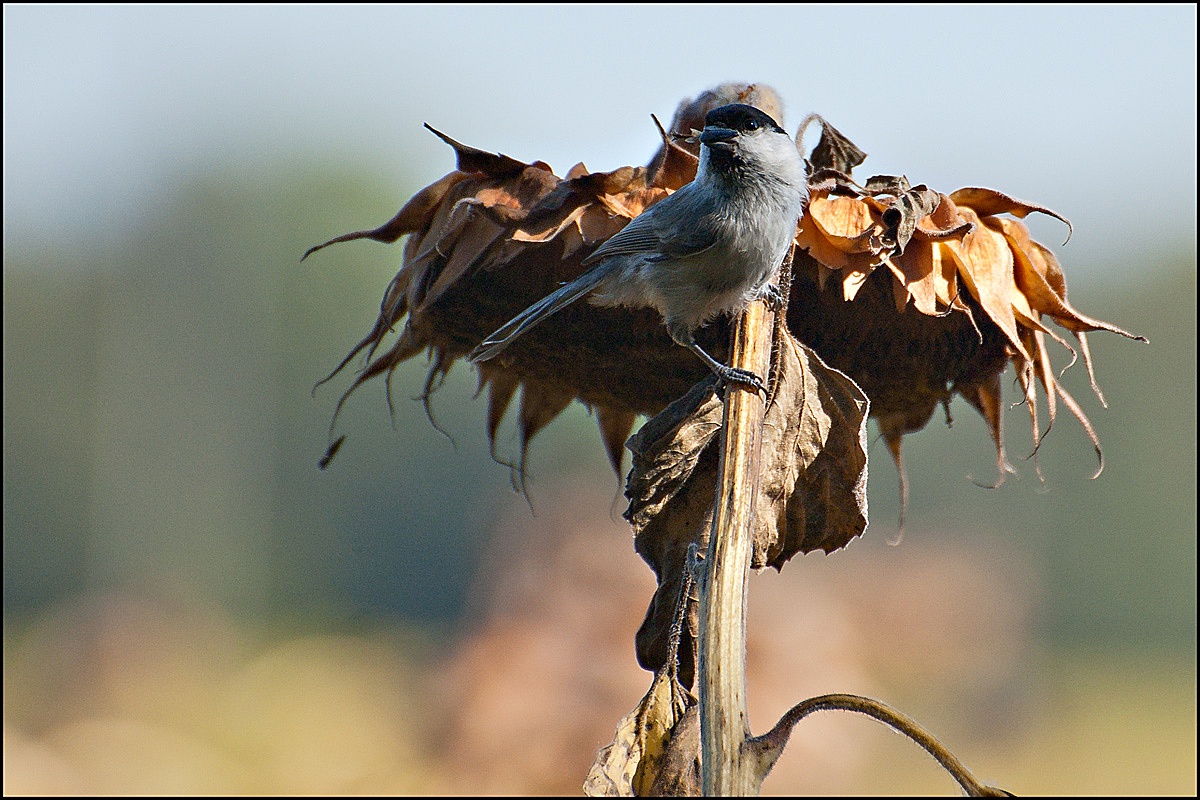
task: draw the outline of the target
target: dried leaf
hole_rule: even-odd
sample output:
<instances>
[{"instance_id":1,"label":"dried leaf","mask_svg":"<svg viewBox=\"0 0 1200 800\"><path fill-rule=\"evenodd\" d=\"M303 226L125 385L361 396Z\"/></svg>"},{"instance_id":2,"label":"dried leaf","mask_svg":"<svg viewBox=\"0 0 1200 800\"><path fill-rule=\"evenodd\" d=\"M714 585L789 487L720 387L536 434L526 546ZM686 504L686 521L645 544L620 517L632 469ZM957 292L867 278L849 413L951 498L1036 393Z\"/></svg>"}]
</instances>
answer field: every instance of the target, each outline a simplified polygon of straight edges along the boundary
<instances>
[{"instance_id":1,"label":"dried leaf","mask_svg":"<svg viewBox=\"0 0 1200 800\"><path fill-rule=\"evenodd\" d=\"M843 298L847 301L854 300L859 291L872 273L876 264L873 258L871 260L859 259L852 259L847 268L843 269Z\"/></svg>"},{"instance_id":2,"label":"dried leaf","mask_svg":"<svg viewBox=\"0 0 1200 800\"><path fill-rule=\"evenodd\" d=\"M672 190L680 188L693 180L698 168L698 156L675 140L661 125L656 118L652 117L663 139L663 143L659 151L647 166L648 182L654 186Z\"/></svg>"},{"instance_id":3,"label":"dried leaf","mask_svg":"<svg viewBox=\"0 0 1200 800\"><path fill-rule=\"evenodd\" d=\"M849 254L835 246L825 235L812 219L811 214L807 211L801 219L795 242L798 247L809 252L818 263L830 271L836 271L845 267L850 263Z\"/></svg>"},{"instance_id":4,"label":"dried leaf","mask_svg":"<svg viewBox=\"0 0 1200 800\"><path fill-rule=\"evenodd\" d=\"M332 442L328 447L324 455L318 463L318 468L325 470L330 462L339 450L344 442L346 437L342 435Z\"/></svg>"},{"instance_id":5,"label":"dried leaf","mask_svg":"<svg viewBox=\"0 0 1200 800\"><path fill-rule=\"evenodd\" d=\"M951 254L942 244L934 243L929 252L932 266L931 272L935 289L935 295L940 304L948 309L952 306L956 306L960 309L964 307L959 298L959 291L957 279L957 267Z\"/></svg>"},{"instance_id":6,"label":"dried leaf","mask_svg":"<svg viewBox=\"0 0 1200 800\"><path fill-rule=\"evenodd\" d=\"M330 245L365 238L384 243L393 243L406 234L413 233L427 228L434 213L443 202L448 191L457 183L468 177L468 173L456 170L415 194L389 222L375 229L354 232L342 235L310 248L304 254L302 261L312 254Z\"/></svg>"},{"instance_id":7,"label":"dried leaf","mask_svg":"<svg viewBox=\"0 0 1200 800\"><path fill-rule=\"evenodd\" d=\"M1080 345L1080 349L1084 358L1085 367L1088 375L1091 388L1103 407L1107 408L1107 402L1103 393L1097 383L1094 372L1094 367L1086 333L1079 332L1074 334ZM1146 341L1143 337L1142 341Z\"/></svg>"},{"instance_id":8,"label":"dried leaf","mask_svg":"<svg viewBox=\"0 0 1200 800\"><path fill-rule=\"evenodd\" d=\"M412 306L415 311L428 304L437 302L443 294L480 266L484 256L507 232L507 228L477 213L472 205L460 204L457 208L463 221L454 228L455 235L439 240L437 248L444 260L436 272L436 276L418 304Z\"/></svg>"},{"instance_id":9,"label":"dried leaf","mask_svg":"<svg viewBox=\"0 0 1200 800\"><path fill-rule=\"evenodd\" d=\"M813 170L829 169L848 175L866 159L866 154L819 115L811 115L802 124L798 135L801 139L807 126L811 121L818 121L822 127L822 136L809 157L809 161Z\"/></svg>"},{"instance_id":10,"label":"dried leaf","mask_svg":"<svg viewBox=\"0 0 1200 800\"><path fill-rule=\"evenodd\" d=\"M694 701L675 679L670 668L659 669L649 690L640 703L619 722L612 742L599 751L583 786L585 795L593 797L624 797L648 795L655 783L677 727ZM695 737L698 743L698 725ZM677 754L672 762L680 760Z\"/></svg>"},{"instance_id":11,"label":"dried leaf","mask_svg":"<svg viewBox=\"0 0 1200 800\"><path fill-rule=\"evenodd\" d=\"M907 298L911 296L918 311L931 316L937 314L937 281L940 271L939 266L933 252L935 246L931 243L918 240L913 240L901 255L886 259L885 262L896 278L897 310L903 311Z\"/></svg>"},{"instance_id":12,"label":"dried leaf","mask_svg":"<svg viewBox=\"0 0 1200 800\"><path fill-rule=\"evenodd\" d=\"M550 191L537 195L536 202L529 209L522 229L532 231L555 225L566 216L607 194L616 194L646 189L646 170L625 167L606 173L591 173L580 170L581 164L572 170L572 177L557 182Z\"/></svg>"},{"instance_id":13,"label":"dried leaf","mask_svg":"<svg viewBox=\"0 0 1200 800\"><path fill-rule=\"evenodd\" d=\"M847 376L827 366L819 357L788 335L776 345L783 348L775 399L765 418L763 438L764 466L756 516L759 525L752 565L780 567L797 552L807 553L819 549L829 554L864 532L867 524L866 481L867 477L866 426L869 404L866 396Z\"/></svg>"},{"instance_id":14,"label":"dried leaf","mask_svg":"<svg viewBox=\"0 0 1200 800\"><path fill-rule=\"evenodd\" d=\"M519 429L521 441L521 450L518 466L521 486L524 491L528 447L529 443L535 435L543 429L567 407L574 398L574 394L537 387L527 380L522 387L519 412Z\"/></svg>"},{"instance_id":15,"label":"dried leaf","mask_svg":"<svg viewBox=\"0 0 1200 800\"><path fill-rule=\"evenodd\" d=\"M605 447L611 466L617 475L623 475L622 467L625 448L625 443L629 436L635 423L637 415L631 412L601 407L596 410L602 441Z\"/></svg>"},{"instance_id":16,"label":"dried leaf","mask_svg":"<svg viewBox=\"0 0 1200 800\"><path fill-rule=\"evenodd\" d=\"M940 201L937 207L932 213L918 221L915 235L918 239L937 240L953 237L969 232L972 227L972 223L960 214L954 202L946 194L939 194Z\"/></svg>"},{"instance_id":17,"label":"dried leaf","mask_svg":"<svg viewBox=\"0 0 1200 800\"><path fill-rule=\"evenodd\" d=\"M869 177L862 188L865 194L873 197L890 195L896 197L903 195L911 190L911 184L906 176L877 175Z\"/></svg>"},{"instance_id":18,"label":"dried leaf","mask_svg":"<svg viewBox=\"0 0 1200 800\"><path fill-rule=\"evenodd\" d=\"M481 386L485 381L488 385L488 406L486 427L491 457L496 460L495 439L498 428L520 384L516 378L505 371L486 367L479 371Z\"/></svg>"},{"instance_id":19,"label":"dried leaf","mask_svg":"<svg viewBox=\"0 0 1200 800\"><path fill-rule=\"evenodd\" d=\"M999 372L982 375L978 380L959 383L955 385L956 391L979 412L986 422L996 450L998 475L996 486L1000 485L1007 474L1016 473L1006 457L1003 438L1003 412L1002 393Z\"/></svg>"},{"instance_id":20,"label":"dried leaf","mask_svg":"<svg viewBox=\"0 0 1200 800\"><path fill-rule=\"evenodd\" d=\"M519 229L512 234L512 241L521 242L545 242L557 237L560 233L573 224L577 227L578 221L586 211L589 206L581 205L572 209L560 219L538 220L544 224L548 222L544 227L538 228L527 226Z\"/></svg>"},{"instance_id":21,"label":"dried leaf","mask_svg":"<svg viewBox=\"0 0 1200 800\"><path fill-rule=\"evenodd\" d=\"M676 724L659 765L658 772L648 792L649 796L664 797L702 796L699 705L695 704L688 707L680 721Z\"/></svg>"},{"instance_id":22,"label":"dried leaf","mask_svg":"<svg viewBox=\"0 0 1200 800\"><path fill-rule=\"evenodd\" d=\"M589 245L597 245L605 241L625 226L629 222L626 218L609 213L605 210L594 205L589 207L587 211L580 220L579 228L584 242Z\"/></svg>"},{"instance_id":23,"label":"dried leaf","mask_svg":"<svg viewBox=\"0 0 1200 800\"><path fill-rule=\"evenodd\" d=\"M601 205L611 214L624 217L630 220L642 213L649 206L667 196L666 191L658 188L628 190L618 194L601 194L597 198Z\"/></svg>"},{"instance_id":24,"label":"dried leaf","mask_svg":"<svg viewBox=\"0 0 1200 800\"><path fill-rule=\"evenodd\" d=\"M871 238L883 230L873 218L870 209L861 199L847 196L833 196L822 194L810 198L807 214L831 245L845 253L863 253L872 251Z\"/></svg>"},{"instance_id":25,"label":"dried leaf","mask_svg":"<svg viewBox=\"0 0 1200 800\"><path fill-rule=\"evenodd\" d=\"M867 523L865 426L868 408L867 398L846 376L826 366L813 352L786 335L782 341L775 398L764 419L761 480L756 509L752 566L781 568L795 553L838 550L864 531ZM662 647L681 584L677 577L685 569L688 547L705 535L714 495L717 435L721 424L721 406L704 382L656 416L631 438L628 446L635 456L626 491L631 503L625 515L635 529L635 547L659 577L660 585L638 637L640 662L647 668L658 668L666 654ZM682 660L682 648L680 674L687 681Z\"/></svg>"},{"instance_id":26,"label":"dried leaf","mask_svg":"<svg viewBox=\"0 0 1200 800\"><path fill-rule=\"evenodd\" d=\"M924 185L920 185L904 192L898 196L880 216L885 228L880 237L884 245L894 254L902 253L917 229L920 220L932 214L941 203L941 196Z\"/></svg>"},{"instance_id":27,"label":"dried leaf","mask_svg":"<svg viewBox=\"0 0 1200 800\"><path fill-rule=\"evenodd\" d=\"M969 206L981 217L993 216L998 214L1007 213L1020 218L1026 217L1029 213L1038 212L1062 221L1068 228L1068 241L1074 229L1068 219L1048 208L1041 205L1018 199L993 189L978 187L966 187L954 191L949 197L957 204Z\"/></svg>"},{"instance_id":28,"label":"dried leaf","mask_svg":"<svg viewBox=\"0 0 1200 800\"><path fill-rule=\"evenodd\" d=\"M426 128L456 151L458 170L462 172L480 172L492 177L501 178L520 173L529 165L499 153L492 153L460 143L425 123Z\"/></svg>"},{"instance_id":29,"label":"dried leaf","mask_svg":"<svg viewBox=\"0 0 1200 800\"><path fill-rule=\"evenodd\" d=\"M1031 358L1021 341L1013 312L1011 298L1016 288L1013 276L1014 257L1003 236L981 225L972 208L961 208L962 214L977 227L959 241L950 240L944 243L957 263L958 273L988 315L1008 337L1010 343L1026 361Z\"/></svg>"},{"instance_id":30,"label":"dried leaf","mask_svg":"<svg viewBox=\"0 0 1200 800\"><path fill-rule=\"evenodd\" d=\"M991 217L983 221L988 227L1003 234L1010 244L1015 260L1015 278L1018 287L1032 308L1051 317L1059 324L1076 333L1100 330L1106 330L1133 339L1145 339L1108 323L1088 317L1075 310L1067 301L1065 295L1065 283L1055 280L1062 287L1058 290L1050 284L1049 275L1056 273L1061 278L1061 271L1051 266L1044 256L1044 251L1032 241L1025 226L1015 220Z\"/></svg>"}]
</instances>

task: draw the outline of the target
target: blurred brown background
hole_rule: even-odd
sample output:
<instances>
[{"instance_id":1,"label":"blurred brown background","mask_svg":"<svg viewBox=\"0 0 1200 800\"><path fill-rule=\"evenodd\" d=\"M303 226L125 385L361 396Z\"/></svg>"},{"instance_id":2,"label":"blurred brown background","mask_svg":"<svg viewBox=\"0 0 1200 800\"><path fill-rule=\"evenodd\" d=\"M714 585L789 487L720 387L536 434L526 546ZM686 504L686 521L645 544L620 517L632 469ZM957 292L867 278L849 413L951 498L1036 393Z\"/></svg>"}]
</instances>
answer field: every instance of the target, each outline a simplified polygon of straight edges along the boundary
<instances>
[{"instance_id":1,"label":"blurred brown background","mask_svg":"<svg viewBox=\"0 0 1200 800\"><path fill-rule=\"evenodd\" d=\"M342 12L306 11L275 21L198 18L181 27L163 10L104 9L15 18L6 6L4 337L4 777L6 793L577 793L593 757L650 683L633 659L633 638L654 582L636 555L593 420L576 406L533 441L530 462L533 511L510 490L507 470L489 460L472 373L459 366L432 403L452 442L431 427L418 401L424 364L396 372L391 423L381 385L357 393L339 423L349 438L328 472L315 469L341 383L309 391L369 327L400 250L360 241L297 264L305 248L339 233L384 222L414 191L452 168L450 150L377 137L372 151L343 145L377 124L415 136L426 117L463 141L533 159L584 145L612 119L585 114L613 89L545 89L572 102L562 129L485 108L480 70L446 73L453 102L398 88L380 100L376 64L337 61L346 48L369 51L329 22L329 44L310 33ZM1025 410L1009 410L1007 444L1021 475L994 491L992 446L978 415L959 402L950 430L937 421L905 442L911 494L906 535L896 547L897 477L882 442L871 443L871 528L843 553L801 558L750 583L750 724L761 733L795 702L826 691L867 693L919 719L984 779L1017 793L1196 793L1196 284L1194 195L1117 175L1126 146L1062 96L1104 97L1118 116L1139 94L1085 83L1052 90L1004 142L988 142L987 113L965 102L943 122L919 113L891 131L834 102L877 75L848 69L843 87L805 93L799 65L753 63L794 104L791 126L812 107L885 162L864 165L949 189L977 182L1051 205L1077 222L1076 239L1062 249L1059 227L1034 229L1062 258L1076 308L1149 337L1149 346L1097 334L1091 340L1108 411L1091 396L1081 364L1063 378L1098 428L1108 467L1094 482L1092 449L1076 422L1064 414L1040 450L1046 485L1033 475ZM867 719L828 714L805 720L764 788L767 793L955 793L957 789L920 750ZM199 43L206 26L253 31L229 58L265 58L268 79L293 57L327 71L328 82L205 79L214 96L183 91L187 112L67 100L70 81L164 82L172 69L202 76L225 67ZM1161 9L1146 22L1051 10L1039 36L1053 36L1055 20L1077 21L1095 35L1071 37L1123 51L1122 71L1171 55L1194 74L1194 9L1189 50L1161 44L1182 23ZM96 114L127 120L130 142L165 140L219 121L225 139L177 157L143 146L125 167L86 156ZM624 96L638 120L747 67L720 62L720 74L675 80L662 97ZM426 8L389 11L394 28L433 42L439 30L481 36ZM1025 34L982 9L972 50L1005 52ZM613 137L610 167L645 161L655 141L648 123L644 142ZM941 160L905 135L919 124L956 142ZM1190 115L1156 135L1194 151L1194 76ZM148 43L136 71L115 68L126 36ZM56 137L27 138L40 118L62 111ZM73 169L61 175L35 158L38 144ZM694 45L667 45L660 57L679 65ZM566 17L543 22L556 34L587 25ZM511 421L497 443L503 456L517 449ZM63 198L38 204L35 176ZM928 9L902 24L934 24ZM982 81L976 64L957 79ZM1180 168L1194 183L1194 154Z\"/></svg>"}]
</instances>

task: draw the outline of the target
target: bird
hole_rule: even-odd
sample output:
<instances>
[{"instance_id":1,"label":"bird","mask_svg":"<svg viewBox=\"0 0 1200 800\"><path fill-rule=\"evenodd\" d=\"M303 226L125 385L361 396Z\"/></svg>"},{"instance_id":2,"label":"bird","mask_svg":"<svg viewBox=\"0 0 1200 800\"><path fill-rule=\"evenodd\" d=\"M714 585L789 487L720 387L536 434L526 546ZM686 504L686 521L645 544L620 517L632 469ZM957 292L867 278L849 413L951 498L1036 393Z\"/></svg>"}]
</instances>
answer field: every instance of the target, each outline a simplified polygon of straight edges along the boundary
<instances>
[{"instance_id":1,"label":"bird","mask_svg":"<svg viewBox=\"0 0 1200 800\"><path fill-rule=\"evenodd\" d=\"M807 196L807 176L804 161L794 141L769 114L749 104L731 103L708 111L699 137L700 155L696 178L639 215L582 261L587 271L529 307L486 338L467 357L475 364L493 359L541 321L583 297L600 306L651 307L659 311L672 341L691 350L724 382L737 382L765 392L763 380L753 372L729 366L708 355L695 341L694 332L718 314L739 311L759 297L778 304L780 291L768 283L790 248Z\"/></svg>"}]
</instances>

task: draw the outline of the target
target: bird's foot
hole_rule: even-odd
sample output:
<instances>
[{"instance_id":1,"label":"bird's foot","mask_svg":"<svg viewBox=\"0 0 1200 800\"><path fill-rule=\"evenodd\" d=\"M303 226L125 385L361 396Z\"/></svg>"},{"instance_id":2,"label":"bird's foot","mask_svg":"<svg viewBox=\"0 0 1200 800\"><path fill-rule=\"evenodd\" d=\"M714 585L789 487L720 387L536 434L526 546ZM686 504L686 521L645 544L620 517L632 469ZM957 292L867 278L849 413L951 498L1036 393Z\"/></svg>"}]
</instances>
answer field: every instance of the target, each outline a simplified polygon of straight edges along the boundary
<instances>
[{"instance_id":1,"label":"bird's foot","mask_svg":"<svg viewBox=\"0 0 1200 800\"><path fill-rule=\"evenodd\" d=\"M761 377L752 371L725 365L721 365L721 369L716 372L719 379L718 386L718 394L724 399L724 389L727 384L734 383L748 387L762 394L764 398L768 396L767 386Z\"/></svg>"},{"instance_id":2,"label":"bird's foot","mask_svg":"<svg viewBox=\"0 0 1200 800\"><path fill-rule=\"evenodd\" d=\"M786 300L780 289L776 284L768 282L759 288L755 299L762 299L769 310L774 313L778 312L784 307Z\"/></svg>"}]
</instances>

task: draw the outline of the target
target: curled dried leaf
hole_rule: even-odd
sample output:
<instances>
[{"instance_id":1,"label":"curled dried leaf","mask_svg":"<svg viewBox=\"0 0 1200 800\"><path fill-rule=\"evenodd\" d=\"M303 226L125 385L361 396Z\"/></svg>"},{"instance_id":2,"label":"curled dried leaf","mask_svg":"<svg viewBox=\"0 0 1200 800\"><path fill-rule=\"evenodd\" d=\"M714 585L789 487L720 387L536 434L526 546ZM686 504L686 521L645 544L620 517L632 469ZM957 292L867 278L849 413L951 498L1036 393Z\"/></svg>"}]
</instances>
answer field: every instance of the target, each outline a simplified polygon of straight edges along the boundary
<instances>
[{"instance_id":1,"label":"curled dried leaf","mask_svg":"<svg viewBox=\"0 0 1200 800\"><path fill-rule=\"evenodd\" d=\"M797 134L798 144L802 143L807 127L815 121L822 126L822 135L808 160L813 173L820 170L828 170L848 175L866 159L866 154L819 115L811 114L803 121Z\"/></svg>"},{"instance_id":2,"label":"curled dried leaf","mask_svg":"<svg viewBox=\"0 0 1200 800\"><path fill-rule=\"evenodd\" d=\"M812 196L809 201L807 213L816 227L833 247L845 253L861 253L872 252L871 238L881 235L884 229L872 216L870 207L859 198L847 196L832 196L825 194Z\"/></svg>"},{"instance_id":3,"label":"curled dried leaf","mask_svg":"<svg viewBox=\"0 0 1200 800\"><path fill-rule=\"evenodd\" d=\"M936 208L928 216L918 219L914 235L921 240L934 241L953 237L967 233L973 229L973 224L960 214L954 202L946 194L938 194L939 202Z\"/></svg>"},{"instance_id":4,"label":"curled dried leaf","mask_svg":"<svg viewBox=\"0 0 1200 800\"><path fill-rule=\"evenodd\" d=\"M892 204L882 211L880 218L884 225L884 230L880 237L885 247L893 253L902 253L916 231L921 220L930 217L941 204L941 195L922 185L908 190L897 196Z\"/></svg>"},{"instance_id":5,"label":"curled dried leaf","mask_svg":"<svg viewBox=\"0 0 1200 800\"><path fill-rule=\"evenodd\" d=\"M364 238L384 243L393 243L406 234L418 232L429 227L434 214L444 201L447 193L454 185L468 177L468 173L456 170L422 190L412 197L392 219L378 228L348 233L307 249L301 260L330 245Z\"/></svg>"},{"instance_id":6,"label":"curled dried leaf","mask_svg":"<svg viewBox=\"0 0 1200 800\"><path fill-rule=\"evenodd\" d=\"M980 217L984 217L1007 213L1019 218L1023 218L1034 212L1045 214L1063 222L1068 228L1068 242L1074 228L1067 218L1044 206L1019 199L993 189L978 187L965 187L955 191L949 196L955 203L972 207Z\"/></svg>"}]
</instances>

